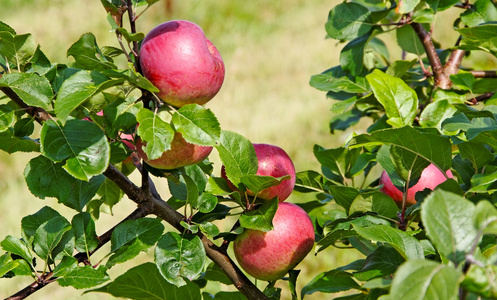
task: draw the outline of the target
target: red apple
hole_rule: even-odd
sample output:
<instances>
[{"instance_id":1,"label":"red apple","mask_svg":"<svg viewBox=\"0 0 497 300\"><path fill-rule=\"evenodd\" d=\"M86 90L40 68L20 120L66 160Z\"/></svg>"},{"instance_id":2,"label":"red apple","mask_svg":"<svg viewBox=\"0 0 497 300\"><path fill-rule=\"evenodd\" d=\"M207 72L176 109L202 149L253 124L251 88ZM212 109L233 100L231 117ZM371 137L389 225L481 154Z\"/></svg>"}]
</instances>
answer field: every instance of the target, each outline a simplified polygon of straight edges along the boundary
<instances>
[{"instance_id":1,"label":"red apple","mask_svg":"<svg viewBox=\"0 0 497 300\"><path fill-rule=\"evenodd\" d=\"M198 163L207 158L211 152L213 148L209 146L204 146L188 143L182 136L180 132L176 132L173 138L170 149L164 152L160 158L149 160L146 154L142 149L145 145L139 137L136 142L136 147L139 157L152 167L159 169L164 169L168 170Z\"/></svg>"},{"instance_id":2,"label":"red apple","mask_svg":"<svg viewBox=\"0 0 497 300\"><path fill-rule=\"evenodd\" d=\"M206 103L214 97L220 89L224 80L225 70L223 61L217 49L206 37L202 29L197 25L191 22L183 20L177 20L160 24L147 34L142 43L140 53L140 65L144 76L149 80L160 90L158 96L165 102L177 107L183 106L187 104L196 103L202 105Z\"/></svg>"},{"instance_id":3,"label":"red apple","mask_svg":"<svg viewBox=\"0 0 497 300\"><path fill-rule=\"evenodd\" d=\"M236 258L242 269L252 276L260 280L273 281L283 277L287 272L295 267L311 250L313 246L315 238L313 225L307 213L302 208L292 203L284 202L279 204L273 220L274 229L268 232L264 232L250 229L246 229L234 240L234 253Z\"/></svg>"},{"instance_id":4,"label":"red apple","mask_svg":"<svg viewBox=\"0 0 497 300\"><path fill-rule=\"evenodd\" d=\"M446 177L435 165L431 164L423 170L420 177L418 181L415 185L408 189L406 204L409 205L416 204L415 195L418 191L421 191L427 188L432 190L438 185L445 181L446 181ZM403 196L403 192L394 186L386 171L383 172L380 178L380 185L384 185L380 190L380 191L390 196L398 205L402 205ZM449 169L445 172L449 178L454 178L452 173Z\"/></svg>"},{"instance_id":5,"label":"red apple","mask_svg":"<svg viewBox=\"0 0 497 300\"><path fill-rule=\"evenodd\" d=\"M291 159L285 151L279 147L267 144L253 144L258 161L258 171L255 175L279 177L290 175L290 179L282 181L279 185L268 188L259 192L257 196L260 199L269 200L277 196L279 201L281 202L287 199L292 192L295 185L296 177L295 168ZM230 188L235 191L238 190L227 178L224 165L222 167L221 172L221 176L226 179ZM249 195L254 196L254 192L248 191Z\"/></svg>"}]
</instances>

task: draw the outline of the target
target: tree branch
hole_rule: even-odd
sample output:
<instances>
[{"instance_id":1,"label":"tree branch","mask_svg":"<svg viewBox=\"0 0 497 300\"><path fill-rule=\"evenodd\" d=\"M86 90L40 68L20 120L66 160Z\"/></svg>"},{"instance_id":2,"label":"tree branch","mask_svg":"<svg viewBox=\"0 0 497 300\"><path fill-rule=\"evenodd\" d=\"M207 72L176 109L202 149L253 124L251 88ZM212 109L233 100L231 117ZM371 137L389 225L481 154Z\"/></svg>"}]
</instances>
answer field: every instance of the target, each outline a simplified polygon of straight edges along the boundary
<instances>
[{"instance_id":1,"label":"tree branch","mask_svg":"<svg viewBox=\"0 0 497 300\"><path fill-rule=\"evenodd\" d=\"M175 210L164 201L162 199L154 197L150 192L142 190L135 185L123 174L113 166L109 165L108 169L104 173L104 175L118 185L127 195L131 200L142 206L151 207L151 213L163 219L179 231L185 231L180 223L185 217ZM200 232L196 233L200 237L208 257L221 268L234 284L237 289L249 299L268 299L244 274L231 259L224 250L215 244Z\"/></svg>"},{"instance_id":2,"label":"tree branch","mask_svg":"<svg viewBox=\"0 0 497 300\"><path fill-rule=\"evenodd\" d=\"M86 263L88 260L88 255L92 255L94 253L104 245L110 241L112 233L117 226L124 222L128 220L135 220L144 217L150 213L143 207L139 207L124 219L99 237L99 242L96 248L88 253L84 252L80 252L72 256L77 259L79 263ZM55 278L52 278L54 272L50 272L43 275L41 281L36 281L9 297L5 298L5 300L17 300L24 299L51 283L55 281Z\"/></svg>"},{"instance_id":3,"label":"tree branch","mask_svg":"<svg viewBox=\"0 0 497 300\"><path fill-rule=\"evenodd\" d=\"M24 110L30 115L35 118L37 122L41 124L45 121L49 120L51 117L49 113L47 113L44 109L37 107L28 106L11 88L7 87L0 87L0 91L2 92L22 109Z\"/></svg>"},{"instance_id":4,"label":"tree branch","mask_svg":"<svg viewBox=\"0 0 497 300\"><path fill-rule=\"evenodd\" d=\"M449 77L444 73L444 68L436 51L436 49L431 38L431 34L426 31L422 24L413 22L414 23L409 23L414 30L422 43L433 71L435 86L444 89L449 89L452 84Z\"/></svg>"},{"instance_id":5,"label":"tree branch","mask_svg":"<svg viewBox=\"0 0 497 300\"><path fill-rule=\"evenodd\" d=\"M475 78L497 78L497 71L480 71L476 70L474 71L470 71L470 73L472 73Z\"/></svg>"}]
</instances>

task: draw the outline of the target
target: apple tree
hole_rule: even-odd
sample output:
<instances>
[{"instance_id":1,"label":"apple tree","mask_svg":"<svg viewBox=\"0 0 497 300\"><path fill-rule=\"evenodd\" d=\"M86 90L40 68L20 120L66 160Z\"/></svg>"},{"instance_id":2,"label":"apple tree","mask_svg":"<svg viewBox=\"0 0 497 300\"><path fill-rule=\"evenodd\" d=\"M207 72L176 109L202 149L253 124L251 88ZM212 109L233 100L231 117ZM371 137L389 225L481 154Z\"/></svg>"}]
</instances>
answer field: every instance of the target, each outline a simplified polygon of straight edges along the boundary
<instances>
[{"instance_id":1,"label":"apple tree","mask_svg":"<svg viewBox=\"0 0 497 300\"><path fill-rule=\"evenodd\" d=\"M316 144L312 152L322 166L320 170L259 173L263 157L249 140L235 132L222 130L214 112L203 105L217 94L225 70L216 48L193 23L181 21L171 23L149 37L135 29L145 10L159 0L101 0L120 47L99 46L93 33L86 33L66 50L72 61L68 64L52 62L35 43L33 36L0 23L0 149L10 154L29 151L36 155L26 163L24 174L27 187L36 199L53 198L75 212L70 218L61 214L56 207L47 206L21 219L19 236L1 237L0 277L31 276L34 282L7 299L24 299L49 284L133 299L280 299L282 291L276 281L288 282L288 295L297 300L316 293L341 299L497 299L497 209L495 205L497 161L494 153L497 146L496 70L476 69L475 55L495 62L497 43L497 5L491 0L464 1L377 1L363 0L344 2L330 9L328 19L323 21L327 37L343 44L338 65L311 77L310 85L325 92L333 102L330 129L332 134L351 129L355 131L342 147L328 149ZM278 230L277 211L286 206L298 207L298 220L310 220L305 212L313 214L311 232L305 240L305 250L278 272L255 270L244 272L228 254L228 248L250 234L263 238ZM316 260L326 260L323 250L330 247L354 249L364 257L318 274L297 291L296 286L301 260L313 246ZM95 225L101 214L110 212L119 201L135 201L136 209L127 217L98 237ZM288 195L263 197L265 190L290 183L296 193L309 194L305 203L279 205ZM434 39L437 18L445 17L452 11L454 40L445 46ZM149 262L140 264L111 279L107 271L145 251L154 252ZM222 161L223 176L213 173L213 163L207 158L214 149ZM167 182L171 197L163 200L151 178ZM187 41L184 47L164 45L175 37L155 38L172 32L185 34L175 42ZM234 287L215 293L208 288L211 281ZM179 48L195 54L182 60L173 56ZM258 250L246 244L236 254L241 257ZM262 290L253 282L252 275L269 281ZM266 264L283 261L281 254L252 260L268 259ZM108 251L99 262L91 257L96 251ZM163 58L153 48L168 49ZM220 229L221 222L232 224L229 230ZM140 175L135 183L129 175L134 171ZM199 73L208 77L195 82ZM179 72L186 76L176 81Z\"/></svg>"}]
</instances>

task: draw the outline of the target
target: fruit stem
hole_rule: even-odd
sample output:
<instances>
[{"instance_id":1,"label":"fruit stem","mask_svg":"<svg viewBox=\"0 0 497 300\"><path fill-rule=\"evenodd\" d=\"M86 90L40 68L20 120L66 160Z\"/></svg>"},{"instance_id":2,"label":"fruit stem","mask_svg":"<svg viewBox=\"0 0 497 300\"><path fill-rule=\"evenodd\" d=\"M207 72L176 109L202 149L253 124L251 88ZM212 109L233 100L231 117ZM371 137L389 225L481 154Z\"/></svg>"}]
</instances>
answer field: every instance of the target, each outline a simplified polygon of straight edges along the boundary
<instances>
[{"instance_id":1,"label":"fruit stem","mask_svg":"<svg viewBox=\"0 0 497 300\"><path fill-rule=\"evenodd\" d=\"M411 170L410 169L408 175L404 188L402 203L402 209L401 213L399 217L399 229L405 231L406 227L405 213L409 186L411 174Z\"/></svg>"}]
</instances>

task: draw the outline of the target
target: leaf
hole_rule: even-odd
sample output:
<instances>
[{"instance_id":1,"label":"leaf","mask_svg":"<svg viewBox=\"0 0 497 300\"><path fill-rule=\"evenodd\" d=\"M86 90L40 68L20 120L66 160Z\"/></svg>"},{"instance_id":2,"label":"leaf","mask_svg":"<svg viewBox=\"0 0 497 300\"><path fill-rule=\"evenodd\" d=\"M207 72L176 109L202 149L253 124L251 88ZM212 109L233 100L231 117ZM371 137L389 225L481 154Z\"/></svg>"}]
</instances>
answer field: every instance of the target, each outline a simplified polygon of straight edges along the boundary
<instances>
[{"instance_id":1,"label":"leaf","mask_svg":"<svg viewBox=\"0 0 497 300\"><path fill-rule=\"evenodd\" d=\"M393 300L394 299L417 300L426 299L424 300L447 299L456 299L458 294L458 280L461 275L460 271L450 266L444 265L433 261L416 259L417 260L410 260L405 263L398 269L393 278L389 296L385 299Z\"/></svg>"},{"instance_id":2,"label":"leaf","mask_svg":"<svg viewBox=\"0 0 497 300\"><path fill-rule=\"evenodd\" d=\"M332 195L333 195L334 199L338 205L342 206L348 214L350 207L353 202L360 194L359 190L353 187L342 186L336 185L338 186L331 186L330 189Z\"/></svg>"},{"instance_id":3,"label":"leaf","mask_svg":"<svg viewBox=\"0 0 497 300\"><path fill-rule=\"evenodd\" d=\"M392 63L388 68L386 71L386 74L391 76L400 78L404 75L412 68L413 68L417 61L418 60L414 59L410 61L402 60L397 60Z\"/></svg>"},{"instance_id":4,"label":"leaf","mask_svg":"<svg viewBox=\"0 0 497 300\"><path fill-rule=\"evenodd\" d=\"M141 218L136 220L129 220L122 223L117 226L112 233L111 240L111 252L114 252L125 245L134 242L136 239L141 241L142 244L150 247L156 243L164 231L164 227L158 219L145 218Z\"/></svg>"},{"instance_id":5,"label":"leaf","mask_svg":"<svg viewBox=\"0 0 497 300\"><path fill-rule=\"evenodd\" d=\"M353 137L349 143L349 147L358 147L379 145L386 144L390 144L396 146L412 153L428 161L444 171L448 170L451 166L451 157L452 151L451 144L448 138L434 134L410 127L387 129L375 131L369 135L364 134Z\"/></svg>"},{"instance_id":6,"label":"leaf","mask_svg":"<svg viewBox=\"0 0 497 300\"><path fill-rule=\"evenodd\" d=\"M88 212L83 212L74 216L72 220L72 227L74 231L75 239L75 247L78 252L88 253L96 249L99 243L99 239L96 233L95 228L95 224L91 216Z\"/></svg>"},{"instance_id":7,"label":"leaf","mask_svg":"<svg viewBox=\"0 0 497 300\"><path fill-rule=\"evenodd\" d=\"M20 151L25 152L39 152L40 148L38 141L28 138L24 137L20 138L15 136L11 130L7 130L3 132L0 132L0 139L3 143L0 143L0 149L10 154Z\"/></svg>"},{"instance_id":8,"label":"leaf","mask_svg":"<svg viewBox=\"0 0 497 300\"><path fill-rule=\"evenodd\" d=\"M365 7L357 3L341 3L333 8L329 13L328 20L325 25L325 29L330 37L340 40L345 39L349 40L363 35L371 30L373 23L371 16L371 12Z\"/></svg>"},{"instance_id":9,"label":"leaf","mask_svg":"<svg viewBox=\"0 0 497 300\"><path fill-rule=\"evenodd\" d=\"M186 285L188 283L183 279L185 278L191 281L197 278L202 271L206 260L205 250L199 237L195 235L191 238L182 237L178 234L174 232L168 232L160 239L155 249L155 262L160 272L165 279L172 284L178 287Z\"/></svg>"},{"instance_id":10,"label":"leaf","mask_svg":"<svg viewBox=\"0 0 497 300\"><path fill-rule=\"evenodd\" d=\"M390 76L377 69L376 69L365 77L371 86L375 96L385 109L385 111L389 119L387 122L395 127L400 127L412 124L417 113L418 101L415 91L408 86L404 81L398 78Z\"/></svg>"},{"instance_id":11,"label":"leaf","mask_svg":"<svg viewBox=\"0 0 497 300\"><path fill-rule=\"evenodd\" d=\"M486 234L497 234L497 210L493 204L488 201L483 200L477 203L475 208L474 213L472 218L474 227L477 231Z\"/></svg>"},{"instance_id":12,"label":"leaf","mask_svg":"<svg viewBox=\"0 0 497 300\"><path fill-rule=\"evenodd\" d=\"M216 237L220 232L219 228L214 224L209 222L204 222L200 224L199 223L199 227L202 232L207 235L211 237Z\"/></svg>"},{"instance_id":13,"label":"leaf","mask_svg":"<svg viewBox=\"0 0 497 300\"><path fill-rule=\"evenodd\" d=\"M203 213L208 213L212 211L216 206L218 202L218 201L217 197L211 194L207 193L203 193L198 197L197 196L196 200L191 202L191 205L196 209Z\"/></svg>"},{"instance_id":14,"label":"leaf","mask_svg":"<svg viewBox=\"0 0 497 300\"><path fill-rule=\"evenodd\" d=\"M19 261L17 260L12 260L12 259L9 253L5 253L4 255L0 256L0 278L4 277L5 273L6 274L13 269L19 266Z\"/></svg>"},{"instance_id":15,"label":"leaf","mask_svg":"<svg viewBox=\"0 0 497 300\"><path fill-rule=\"evenodd\" d=\"M28 247L24 241L13 236L9 235L1 242L0 241L0 246L6 251L19 256L21 257L30 264L32 263L32 259L33 259L32 255Z\"/></svg>"},{"instance_id":16,"label":"leaf","mask_svg":"<svg viewBox=\"0 0 497 300\"><path fill-rule=\"evenodd\" d=\"M283 176L278 178L275 178L271 176L253 175L246 175L241 177L241 181L247 189L251 191L255 194L257 194L263 190L267 189L267 188L279 185L282 181L290 179L290 175Z\"/></svg>"},{"instance_id":17,"label":"leaf","mask_svg":"<svg viewBox=\"0 0 497 300\"><path fill-rule=\"evenodd\" d=\"M384 277L393 274L397 269L405 260L394 248L387 246L380 246L371 253L366 259L364 265L361 270L354 273L354 277L362 281L367 281L373 278Z\"/></svg>"},{"instance_id":18,"label":"leaf","mask_svg":"<svg viewBox=\"0 0 497 300\"><path fill-rule=\"evenodd\" d=\"M72 112L92 97L108 88L121 84L124 80L120 79L111 79L96 71L88 71L82 70L77 72L65 80L63 82L58 92L54 107L58 118L64 124Z\"/></svg>"},{"instance_id":19,"label":"leaf","mask_svg":"<svg viewBox=\"0 0 497 300\"><path fill-rule=\"evenodd\" d=\"M77 289L85 289L97 286L109 280L110 278L107 273L107 269L101 266L97 270L90 265L84 265L86 266L74 268L63 276L58 278L57 281L59 285L64 287L71 286Z\"/></svg>"},{"instance_id":20,"label":"leaf","mask_svg":"<svg viewBox=\"0 0 497 300\"><path fill-rule=\"evenodd\" d=\"M416 7L419 4L420 0L414 0L410 1L406 1L400 2L397 8L396 7L396 12L399 14L406 14L412 12ZM402 26L405 27L409 27L407 26Z\"/></svg>"},{"instance_id":21,"label":"leaf","mask_svg":"<svg viewBox=\"0 0 497 300\"><path fill-rule=\"evenodd\" d=\"M304 296L312 294L316 292L331 293L336 293L353 289L360 289L359 284L353 279L351 274L337 269L326 272L321 273L315 277L301 289L301 299L304 299Z\"/></svg>"},{"instance_id":22,"label":"leaf","mask_svg":"<svg viewBox=\"0 0 497 300\"><path fill-rule=\"evenodd\" d=\"M161 119L159 115L147 109L141 108L137 115L137 120L140 125L138 127L137 132L141 139L146 142L146 146L143 147L143 149L149 159L152 160L161 157L162 153L170 149L173 138L175 133L170 124Z\"/></svg>"},{"instance_id":23,"label":"leaf","mask_svg":"<svg viewBox=\"0 0 497 300\"><path fill-rule=\"evenodd\" d=\"M73 56L75 60L74 67L89 70L94 70L99 71L109 69L115 69L117 68L112 62L108 61L102 53L97 44L95 36L91 33L86 33L81 36L79 40L70 47L67 52L67 56Z\"/></svg>"},{"instance_id":24,"label":"leaf","mask_svg":"<svg viewBox=\"0 0 497 300\"><path fill-rule=\"evenodd\" d=\"M374 225L366 227L362 227L354 225L354 230L361 236L366 239L389 244L399 252L405 259L411 259L424 258L423 248L420 242L409 234L399 229L393 228L387 225Z\"/></svg>"},{"instance_id":25,"label":"leaf","mask_svg":"<svg viewBox=\"0 0 497 300\"><path fill-rule=\"evenodd\" d=\"M340 55L340 64L344 71L349 71L351 75L355 76L360 74L363 68L364 64L364 53L366 45L367 45L372 37L372 34L365 34L365 35L358 37L354 39L350 42L341 50Z\"/></svg>"},{"instance_id":26,"label":"leaf","mask_svg":"<svg viewBox=\"0 0 497 300\"><path fill-rule=\"evenodd\" d=\"M31 215L26 216L22 218L21 223L22 236L24 240L28 243L32 243L32 239L35 234L37 229L44 223L49 220L57 217L61 217L60 213L53 209L47 206L45 206L35 213Z\"/></svg>"},{"instance_id":27,"label":"leaf","mask_svg":"<svg viewBox=\"0 0 497 300\"><path fill-rule=\"evenodd\" d=\"M462 72L462 73L450 75L450 78L454 85L459 88L463 90L472 91L475 82L475 78L472 73L466 72Z\"/></svg>"},{"instance_id":28,"label":"leaf","mask_svg":"<svg viewBox=\"0 0 497 300\"><path fill-rule=\"evenodd\" d=\"M402 26L396 30L396 36L398 45L405 51L416 55L421 56L426 52L418 36L414 30L411 26Z\"/></svg>"},{"instance_id":29,"label":"leaf","mask_svg":"<svg viewBox=\"0 0 497 300\"><path fill-rule=\"evenodd\" d=\"M422 112L419 121L420 125L424 127L433 127L437 128L441 130L442 124L443 121L455 114L457 110L454 106L450 104L448 100L441 100L431 103L429 103Z\"/></svg>"},{"instance_id":30,"label":"leaf","mask_svg":"<svg viewBox=\"0 0 497 300\"><path fill-rule=\"evenodd\" d=\"M6 31L0 30L0 57L5 61L6 65L11 65L21 71L21 66L27 62L32 57L36 50L36 45L33 38L31 34L23 34L17 35L10 30Z\"/></svg>"},{"instance_id":31,"label":"leaf","mask_svg":"<svg viewBox=\"0 0 497 300\"><path fill-rule=\"evenodd\" d=\"M262 231L267 232L273 229L272 221L278 207L278 202L277 198L266 202L255 210L245 212L241 215L239 219L240 225L244 228Z\"/></svg>"},{"instance_id":32,"label":"leaf","mask_svg":"<svg viewBox=\"0 0 497 300\"><path fill-rule=\"evenodd\" d=\"M456 194L441 190L434 190L424 201L421 205L421 219L426 230L427 235L435 246L437 250L442 256L447 258L457 264L465 259L465 253L470 249L476 238L477 233L472 223L472 218L475 205L469 201Z\"/></svg>"},{"instance_id":33,"label":"leaf","mask_svg":"<svg viewBox=\"0 0 497 300\"><path fill-rule=\"evenodd\" d=\"M473 165L476 170L488 164L494 160L494 154L491 153L489 149L482 144L471 142L464 142L457 145L460 152L461 158L469 160Z\"/></svg>"},{"instance_id":34,"label":"leaf","mask_svg":"<svg viewBox=\"0 0 497 300\"><path fill-rule=\"evenodd\" d=\"M93 197L102 183L105 177L101 176L94 177L87 182L78 180L67 173L63 168L63 163L55 163L41 155L30 160L25 169L24 174L28 187L32 194L42 199L46 197L53 197L57 198L59 202L80 212Z\"/></svg>"},{"instance_id":35,"label":"leaf","mask_svg":"<svg viewBox=\"0 0 497 300\"><path fill-rule=\"evenodd\" d=\"M353 201L350 206L349 210L349 214L353 214L355 212L375 212L379 215L391 218L395 218L397 215L398 207L391 197L388 196L381 192L375 192L371 193L362 193L357 197Z\"/></svg>"},{"instance_id":36,"label":"leaf","mask_svg":"<svg viewBox=\"0 0 497 300\"><path fill-rule=\"evenodd\" d=\"M39 107L47 110L51 109L51 102L54 95L50 84L46 77L40 76L34 73L8 73L0 77L0 87L6 87L12 89L13 91L23 102L29 106Z\"/></svg>"},{"instance_id":37,"label":"leaf","mask_svg":"<svg viewBox=\"0 0 497 300\"><path fill-rule=\"evenodd\" d=\"M6 105L0 105L0 132L2 132L8 130L8 128L13 126L16 120L15 114L13 109L10 106Z\"/></svg>"},{"instance_id":38,"label":"leaf","mask_svg":"<svg viewBox=\"0 0 497 300\"><path fill-rule=\"evenodd\" d=\"M452 7L452 6L460 1L457 0L428 0L426 1L432 9L436 12L442 11Z\"/></svg>"},{"instance_id":39,"label":"leaf","mask_svg":"<svg viewBox=\"0 0 497 300\"><path fill-rule=\"evenodd\" d=\"M33 248L37 255L45 261L53 260L55 257L52 252L56 247L61 240L65 232L71 230L71 225L65 218L61 216L57 216L45 222L39 226L34 235L33 244Z\"/></svg>"},{"instance_id":40,"label":"leaf","mask_svg":"<svg viewBox=\"0 0 497 300\"><path fill-rule=\"evenodd\" d=\"M302 193L319 192L324 192L328 191L328 186L332 183L325 179L322 175L315 171L309 170L307 171L301 171L296 174L296 179L295 190Z\"/></svg>"},{"instance_id":41,"label":"leaf","mask_svg":"<svg viewBox=\"0 0 497 300\"><path fill-rule=\"evenodd\" d=\"M335 67L326 71L321 74L313 75L310 80L310 85L315 88L322 91L327 91L352 93L361 93L368 92L367 82L362 83L353 81L352 79L348 77L346 72L340 67ZM349 95L346 99L354 95ZM356 76L356 80L358 79Z\"/></svg>"},{"instance_id":42,"label":"leaf","mask_svg":"<svg viewBox=\"0 0 497 300\"><path fill-rule=\"evenodd\" d=\"M227 177L236 187L240 183L243 176L256 174L258 167L258 162L254 147L250 141L244 137L236 133L229 131L222 131L220 137L219 144L215 146L219 153L220 158L225 168Z\"/></svg>"},{"instance_id":43,"label":"leaf","mask_svg":"<svg viewBox=\"0 0 497 300\"><path fill-rule=\"evenodd\" d=\"M497 288L496 283L494 279L497 274L497 270L496 266L492 265L488 265L484 267L478 266L473 263L470 268L461 284L461 286L465 291L469 291L475 294L484 297L481 299L492 299L496 298L497 294Z\"/></svg>"},{"instance_id":44,"label":"leaf","mask_svg":"<svg viewBox=\"0 0 497 300\"><path fill-rule=\"evenodd\" d=\"M100 288L88 291L89 292L101 292L110 294L115 297L129 298L137 300L197 300L201 300L200 289L194 282L186 282L186 286L178 287L171 284L162 277L157 268L153 263L148 262L129 269L123 274L118 277L112 282Z\"/></svg>"},{"instance_id":45,"label":"leaf","mask_svg":"<svg viewBox=\"0 0 497 300\"><path fill-rule=\"evenodd\" d=\"M202 106L195 104L190 104L180 108L173 116L172 121L177 132L180 132L185 140L190 143L206 146L214 146L217 142L221 133L221 129L217 119L210 109L207 109Z\"/></svg>"},{"instance_id":46,"label":"leaf","mask_svg":"<svg viewBox=\"0 0 497 300\"><path fill-rule=\"evenodd\" d=\"M68 173L81 180L87 181L95 175L98 175L104 172L108 166L110 157L110 148L106 137L102 129L92 122L81 120L73 119L67 121L64 126L51 120L44 123L41 132L41 152L47 157L56 162L66 160L64 168Z\"/></svg>"}]
</instances>

